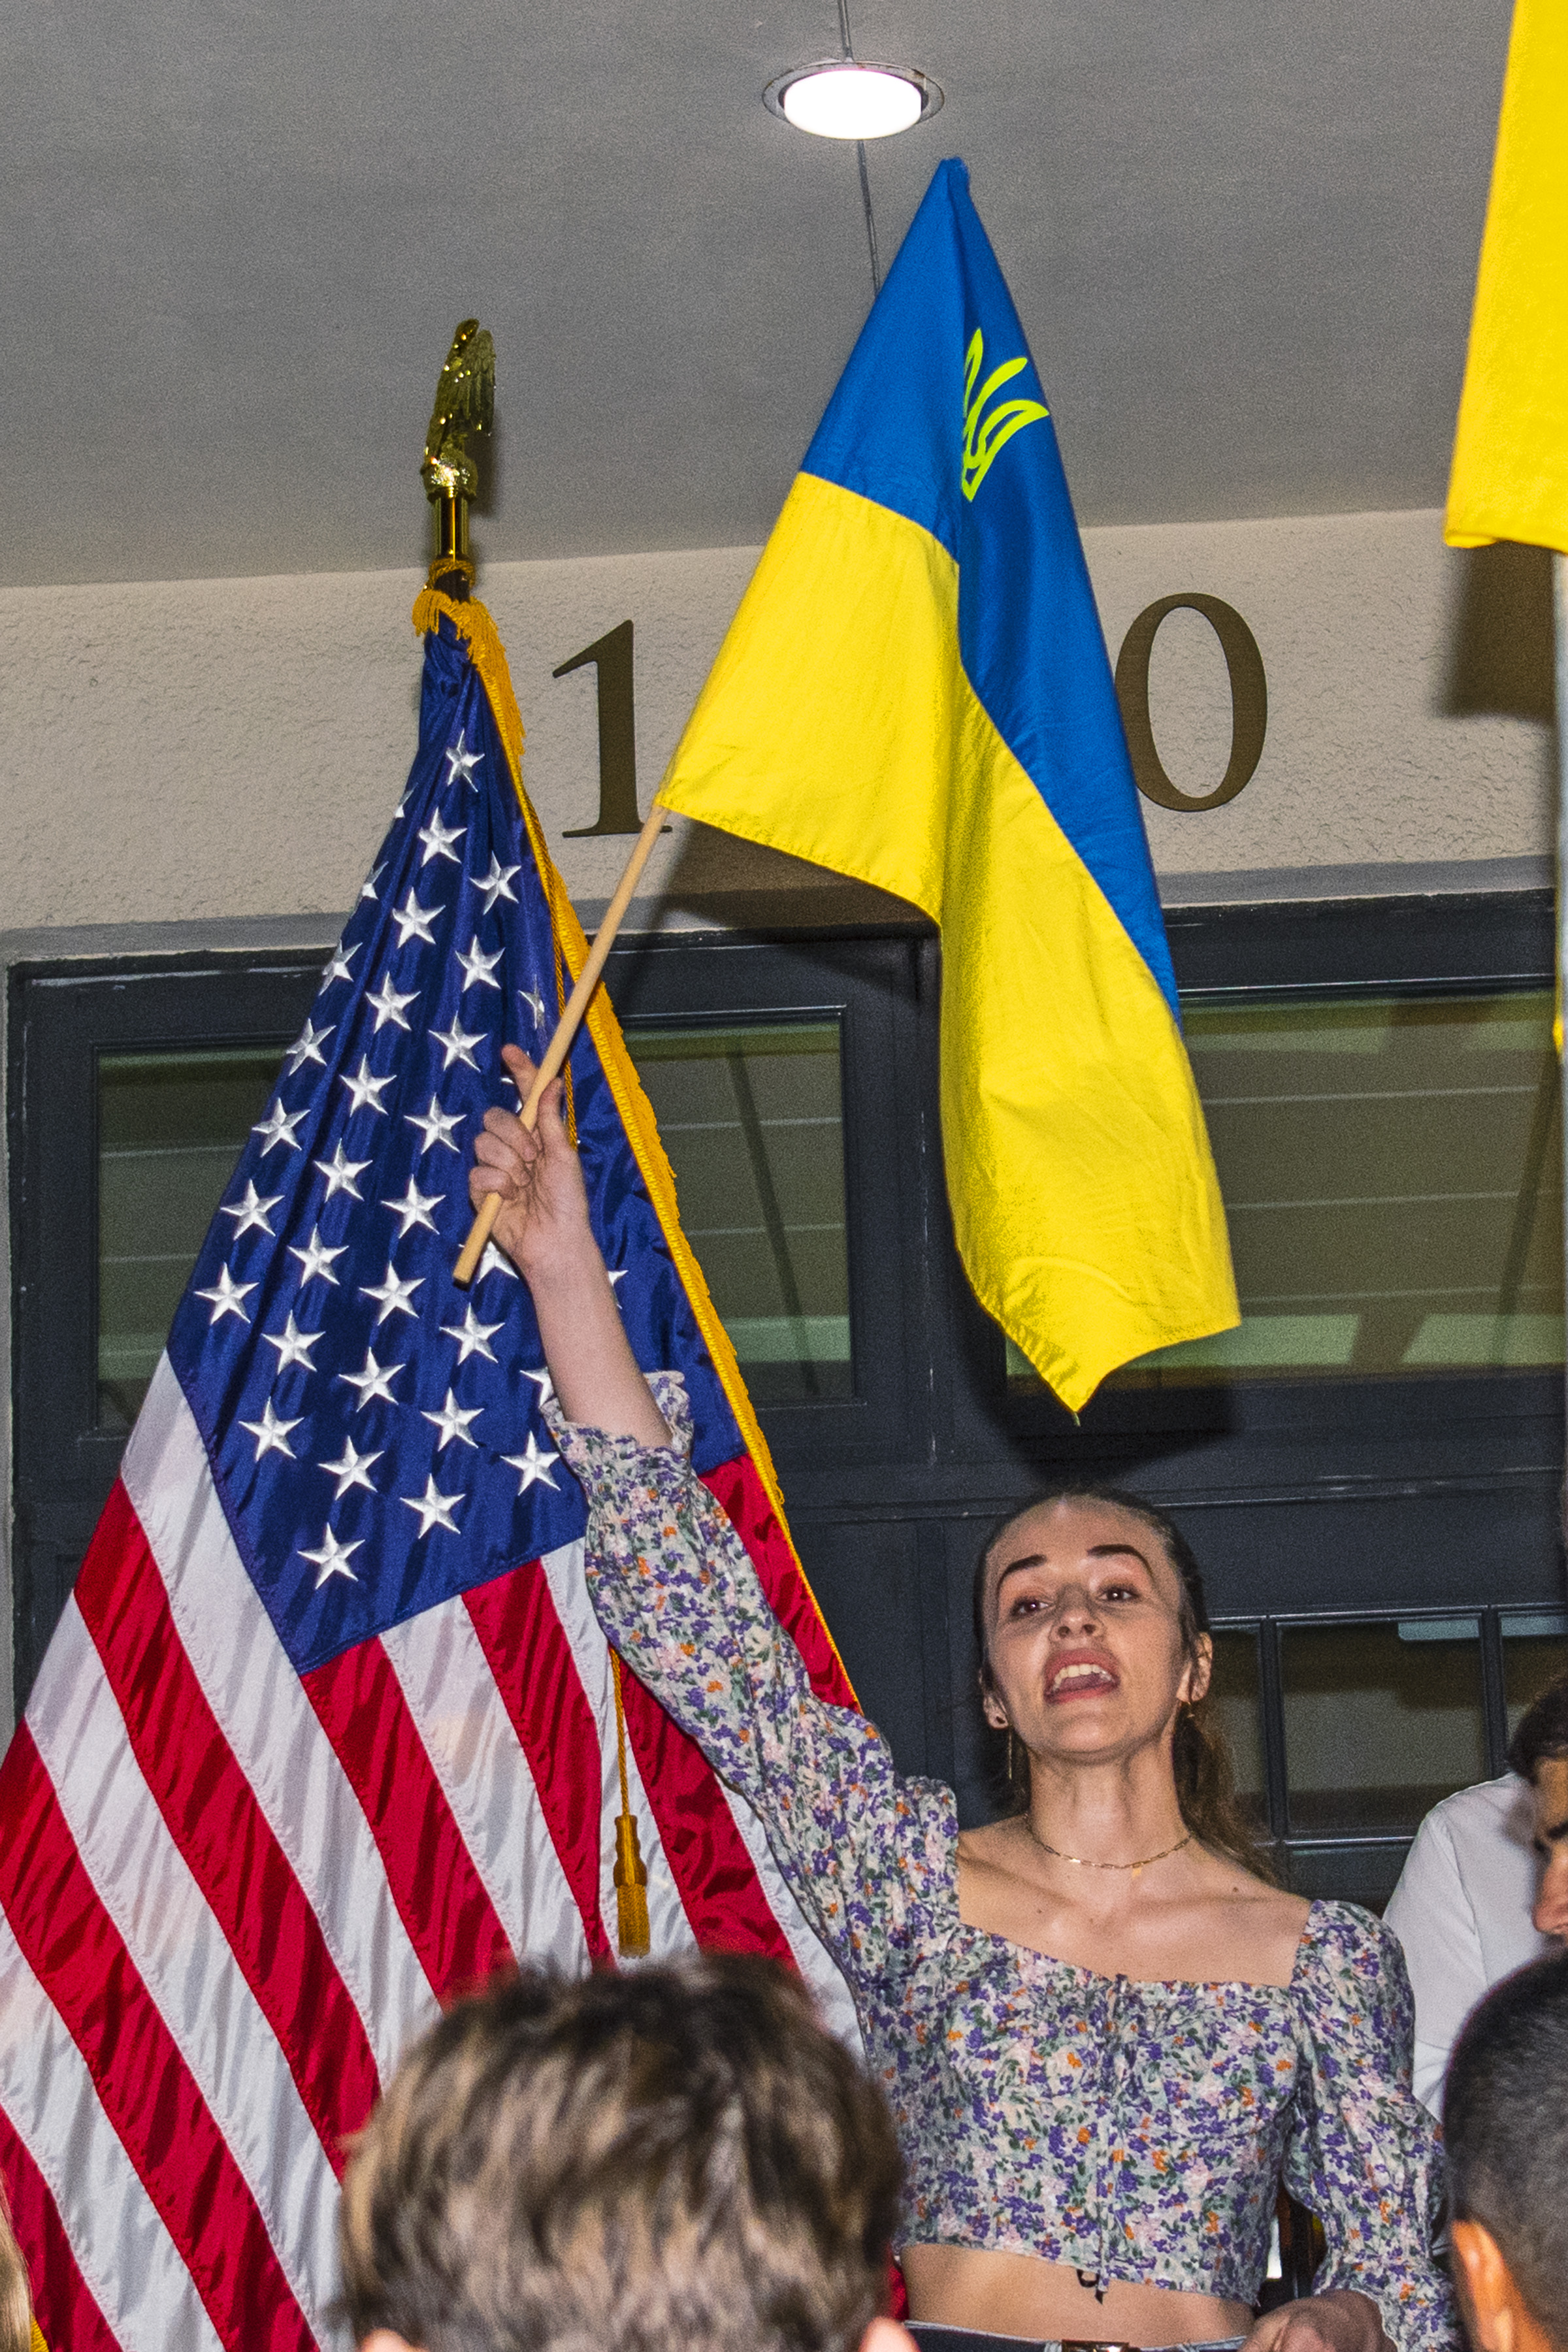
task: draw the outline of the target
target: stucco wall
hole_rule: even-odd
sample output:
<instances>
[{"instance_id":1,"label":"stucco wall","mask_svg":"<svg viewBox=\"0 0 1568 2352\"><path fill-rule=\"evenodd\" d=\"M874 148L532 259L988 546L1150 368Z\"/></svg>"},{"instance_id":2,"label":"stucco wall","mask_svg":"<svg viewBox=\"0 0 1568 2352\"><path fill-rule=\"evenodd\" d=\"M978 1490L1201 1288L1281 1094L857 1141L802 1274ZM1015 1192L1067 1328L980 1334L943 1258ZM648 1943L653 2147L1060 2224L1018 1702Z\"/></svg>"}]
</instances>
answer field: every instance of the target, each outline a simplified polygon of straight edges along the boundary
<instances>
[{"instance_id":1,"label":"stucco wall","mask_svg":"<svg viewBox=\"0 0 1568 2352\"><path fill-rule=\"evenodd\" d=\"M0 808L5 880L0 960L191 945L321 944L353 899L400 789L413 748L420 655L407 617L419 578L415 572L0 591L7 661L0 678ZM1547 559L1530 551L1445 551L1435 511L1090 531L1085 542L1113 657L1131 619L1157 596L1196 588L1235 604L1258 639L1269 684L1268 737L1256 777L1237 800L1220 810L1183 815L1145 806L1152 846L1168 900L1312 895L1544 879L1552 835L1551 614ZM635 621L638 770L644 808L756 560L753 549L492 566L481 585L508 645L528 737L526 778L570 887L590 919L613 887L627 843L564 839L597 811L595 684L590 668L556 682L552 669L626 617ZM817 870L680 823L657 852L637 921L849 917L868 904ZM1184 790L1212 789L1228 753L1229 705L1222 655L1203 621L1177 613L1160 633L1151 667L1152 711L1165 767ZM9 1724L9 1643L0 1643L0 1737ZM0 1343L8 1350L9 1266L0 1262ZM0 1423L0 1491L9 1497L7 1425ZM0 1622L10 1624L7 1560L0 1555Z\"/></svg>"},{"instance_id":2,"label":"stucco wall","mask_svg":"<svg viewBox=\"0 0 1568 2352\"><path fill-rule=\"evenodd\" d=\"M351 903L412 753L419 654L407 617L418 578L410 572L0 591L9 661L0 685L0 814L6 847L5 930L325 913ZM1188 814L1145 808L1162 877L1233 876L1244 896L1268 887L1257 877L1321 868L1544 856L1550 835L1550 596L1545 557L1508 548L1464 556L1444 550L1436 512L1091 531L1085 542L1113 656L1132 616L1157 595L1196 587L1236 604L1258 638L1269 683L1269 730L1260 768L1243 794L1222 810ZM626 845L563 838L597 810L595 688L591 667L556 682L551 670L626 617L635 621L639 779L645 805L755 561L752 549L494 566L482 585L508 646L528 735L526 777L574 895L590 902L608 896ZM1185 789L1206 790L1224 770L1229 719L1223 657L1205 622L1183 612L1166 621L1152 660L1152 708L1166 768ZM656 856L647 887L697 906L713 893L820 885L816 872L679 824Z\"/></svg>"}]
</instances>

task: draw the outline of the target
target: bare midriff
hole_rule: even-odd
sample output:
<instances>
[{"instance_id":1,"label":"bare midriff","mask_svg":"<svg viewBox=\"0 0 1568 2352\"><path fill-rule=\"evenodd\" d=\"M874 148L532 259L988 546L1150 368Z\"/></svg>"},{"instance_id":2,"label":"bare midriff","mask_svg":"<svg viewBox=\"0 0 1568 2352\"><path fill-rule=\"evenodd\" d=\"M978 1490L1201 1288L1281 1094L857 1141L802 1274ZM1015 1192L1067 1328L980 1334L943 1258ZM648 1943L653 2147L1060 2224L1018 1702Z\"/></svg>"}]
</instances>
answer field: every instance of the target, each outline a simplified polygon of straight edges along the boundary
<instances>
[{"instance_id":1,"label":"bare midriff","mask_svg":"<svg viewBox=\"0 0 1568 2352\"><path fill-rule=\"evenodd\" d=\"M907 2245L900 2254L913 2320L1029 2338L1123 2342L1144 2347L1175 2345L1245 2336L1253 2325L1253 2312L1244 2304L1151 2284L1112 2282L1100 2301L1071 2267L1026 2255L952 2245Z\"/></svg>"}]
</instances>

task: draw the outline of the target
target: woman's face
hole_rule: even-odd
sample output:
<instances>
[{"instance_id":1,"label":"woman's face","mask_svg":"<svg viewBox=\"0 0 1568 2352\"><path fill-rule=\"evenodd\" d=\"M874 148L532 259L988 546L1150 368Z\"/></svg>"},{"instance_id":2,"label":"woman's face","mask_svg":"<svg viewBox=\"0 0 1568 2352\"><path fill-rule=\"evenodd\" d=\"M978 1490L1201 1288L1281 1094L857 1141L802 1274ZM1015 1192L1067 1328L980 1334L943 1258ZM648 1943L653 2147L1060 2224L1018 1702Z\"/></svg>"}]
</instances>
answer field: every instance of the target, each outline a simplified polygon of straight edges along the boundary
<instances>
[{"instance_id":1,"label":"woman's face","mask_svg":"<svg viewBox=\"0 0 1568 2352\"><path fill-rule=\"evenodd\" d=\"M1131 1513L1100 1502L1065 1500L1041 1507L1016 1521L992 1550L987 1573L987 1616L994 1688L984 1696L986 1717L998 1728L1009 1727L1037 1756L1108 1761L1163 1738L1182 1700L1196 1700L1206 1687L1212 1645L1201 1635L1198 1664L1186 1656L1180 1632L1180 1579L1156 1531Z\"/></svg>"}]
</instances>

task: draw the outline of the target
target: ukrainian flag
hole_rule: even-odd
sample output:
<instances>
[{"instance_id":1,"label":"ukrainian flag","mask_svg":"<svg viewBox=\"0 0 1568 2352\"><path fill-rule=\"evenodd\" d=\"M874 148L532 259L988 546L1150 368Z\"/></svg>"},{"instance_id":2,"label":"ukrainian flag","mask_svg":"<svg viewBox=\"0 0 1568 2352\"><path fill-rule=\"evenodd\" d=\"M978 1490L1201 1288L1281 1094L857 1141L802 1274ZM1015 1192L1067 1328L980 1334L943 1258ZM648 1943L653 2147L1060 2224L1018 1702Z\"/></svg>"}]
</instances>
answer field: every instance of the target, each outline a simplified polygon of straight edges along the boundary
<instances>
[{"instance_id":1,"label":"ukrainian flag","mask_svg":"<svg viewBox=\"0 0 1568 2352\"><path fill-rule=\"evenodd\" d=\"M977 1296L1070 1409L1084 1403L1110 1370L1151 1349L1230 1328L1238 1318L1222 1202L1179 1022L1173 974L1104 644L1047 404L1013 304L956 159L940 165L836 391L659 791L667 807L851 875L913 901L940 924L943 948L941 1099L948 1183L959 1247Z\"/></svg>"}]
</instances>

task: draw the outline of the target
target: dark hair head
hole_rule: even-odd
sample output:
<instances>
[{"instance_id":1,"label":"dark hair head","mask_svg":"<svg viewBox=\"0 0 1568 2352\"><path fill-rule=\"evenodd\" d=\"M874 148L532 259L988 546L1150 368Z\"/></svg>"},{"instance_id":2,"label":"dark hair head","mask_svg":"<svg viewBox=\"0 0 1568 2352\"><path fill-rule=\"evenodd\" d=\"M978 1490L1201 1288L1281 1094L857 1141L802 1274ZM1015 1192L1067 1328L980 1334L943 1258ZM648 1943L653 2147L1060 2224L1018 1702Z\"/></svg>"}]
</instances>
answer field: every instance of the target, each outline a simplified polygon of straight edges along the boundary
<instances>
[{"instance_id":1,"label":"dark hair head","mask_svg":"<svg viewBox=\"0 0 1568 2352\"><path fill-rule=\"evenodd\" d=\"M1494 2239L1530 2313L1556 2345L1568 2347L1568 1953L1529 1965L1493 1989L1470 2015L1450 2057L1443 2097L1451 2207L1456 2220L1479 2222Z\"/></svg>"},{"instance_id":2,"label":"dark hair head","mask_svg":"<svg viewBox=\"0 0 1568 2352\"><path fill-rule=\"evenodd\" d=\"M901 2170L891 2124L879 2090L817 2022L800 1982L764 1960L717 1955L575 1980L531 1970L453 2010L409 2053L354 2148L339 2216L345 2312L357 2343L384 2326L426 2352L851 2352L882 2305Z\"/></svg>"},{"instance_id":3,"label":"dark hair head","mask_svg":"<svg viewBox=\"0 0 1568 2352\"><path fill-rule=\"evenodd\" d=\"M1568 1674L1552 1682L1531 1705L1517 1727L1508 1750L1508 1761L1514 1771L1524 1780L1532 1780L1538 1765L1546 1759L1568 1757Z\"/></svg>"},{"instance_id":4,"label":"dark hair head","mask_svg":"<svg viewBox=\"0 0 1568 2352\"><path fill-rule=\"evenodd\" d=\"M1201 1641L1210 1631L1201 1569L1184 1535L1169 1516L1137 1495L1110 1486L1064 1485L1042 1493L994 1526L981 1549L973 1578L972 1607L982 1693L995 1689L990 1658L989 1562L999 1542L1022 1517L1059 1503L1104 1505L1127 1513L1154 1531L1178 1580L1178 1629L1185 1660L1195 1667L1202 1659ZM1229 1748L1208 1695L1182 1706L1172 1746L1177 1801L1184 1824L1202 1843L1259 1876L1273 1880L1272 1864L1237 1801ZM1020 1743L1009 1738L1008 1793L1016 1810L1026 1810L1029 1799L1029 1760Z\"/></svg>"}]
</instances>

